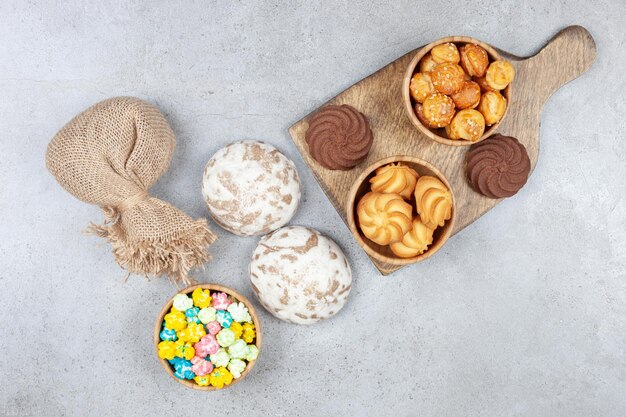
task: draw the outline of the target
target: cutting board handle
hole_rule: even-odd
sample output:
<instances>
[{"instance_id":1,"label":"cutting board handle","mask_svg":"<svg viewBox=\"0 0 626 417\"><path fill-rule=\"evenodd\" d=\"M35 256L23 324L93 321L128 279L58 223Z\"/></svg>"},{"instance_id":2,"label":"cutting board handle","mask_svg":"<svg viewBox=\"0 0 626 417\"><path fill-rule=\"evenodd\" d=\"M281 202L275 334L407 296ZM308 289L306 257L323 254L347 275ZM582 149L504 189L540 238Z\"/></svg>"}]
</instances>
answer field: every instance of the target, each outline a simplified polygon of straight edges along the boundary
<instances>
[{"instance_id":1,"label":"cutting board handle","mask_svg":"<svg viewBox=\"0 0 626 417\"><path fill-rule=\"evenodd\" d=\"M576 78L589 69L595 60L596 54L596 47L594 39L588 31L582 26L569 26L559 32L535 55L524 61L524 70L533 73L533 77L541 77L543 98L544 102L555 91L563 85Z\"/></svg>"}]
</instances>

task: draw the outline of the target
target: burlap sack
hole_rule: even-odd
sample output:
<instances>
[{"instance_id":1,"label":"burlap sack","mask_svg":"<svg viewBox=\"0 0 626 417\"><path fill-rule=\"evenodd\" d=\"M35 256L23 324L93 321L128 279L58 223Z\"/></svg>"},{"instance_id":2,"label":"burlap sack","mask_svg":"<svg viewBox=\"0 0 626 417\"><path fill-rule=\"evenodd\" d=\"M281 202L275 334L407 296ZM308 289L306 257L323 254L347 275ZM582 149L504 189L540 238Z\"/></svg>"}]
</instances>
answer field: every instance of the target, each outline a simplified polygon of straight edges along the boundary
<instances>
[{"instance_id":1,"label":"burlap sack","mask_svg":"<svg viewBox=\"0 0 626 417\"><path fill-rule=\"evenodd\" d=\"M57 133L48 146L45 165L63 187L80 200L101 206L106 219L105 225L91 225L88 230L108 240L111 244L116 261L131 273L147 275L167 275L176 282L190 283L189 271L210 259L208 248L216 237L209 229L205 219L194 220L173 206L149 195L148 190L168 167L175 147L175 136L167 121L157 108L136 98L120 97L106 100L87 109L72 120Z\"/></svg>"}]
</instances>

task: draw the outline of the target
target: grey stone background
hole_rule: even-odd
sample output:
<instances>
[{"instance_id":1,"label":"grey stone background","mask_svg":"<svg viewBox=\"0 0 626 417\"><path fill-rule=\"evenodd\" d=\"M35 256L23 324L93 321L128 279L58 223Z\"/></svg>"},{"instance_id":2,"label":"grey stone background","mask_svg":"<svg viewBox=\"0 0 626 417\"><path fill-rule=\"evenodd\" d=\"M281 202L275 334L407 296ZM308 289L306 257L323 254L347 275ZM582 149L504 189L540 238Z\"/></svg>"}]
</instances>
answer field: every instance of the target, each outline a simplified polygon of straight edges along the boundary
<instances>
[{"instance_id":1,"label":"grey stone background","mask_svg":"<svg viewBox=\"0 0 626 417\"><path fill-rule=\"evenodd\" d=\"M317 416L626 416L626 167L625 131L626 7L624 1L435 1L266 2L206 1L134 2L124 1L68 2L3 0L0 5L0 416L154 416L158 415ZM135 95L155 103L166 113L179 139L172 165L152 191L196 217L207 216L199 190L203 165L219 147L238 139L262 139L275 145L296 162L304 185L303 202L292 223L317 228L341 244L351 262L355 281L349 302L336 318L308 328L285 324L261 310L265 343L258 364L247 380L231 389L208 394L187 389L167 377L156 360L151 337L155 315L176 289L164 279L133 277L126 283L105 242L80 233L90 221L102 221L98 208L80 202L59 187L43 166L47 141L73 116L97 101L116 95ZM448 34L469 34L520 56L533 54L560 29L572 23L586 26L596 39L599 57L590 71L558 91L545 105L541 130L542 146L538 167L523 190L453 238L435 258L382 278L355 242L299 156L286 131L291 124L335 94L413 48ZM246 273L248 258L258 240L230 235L211 223L220 240L213 246L214 259L199 280L226 284L252 297Z\"/></svg>"}]
</instances>

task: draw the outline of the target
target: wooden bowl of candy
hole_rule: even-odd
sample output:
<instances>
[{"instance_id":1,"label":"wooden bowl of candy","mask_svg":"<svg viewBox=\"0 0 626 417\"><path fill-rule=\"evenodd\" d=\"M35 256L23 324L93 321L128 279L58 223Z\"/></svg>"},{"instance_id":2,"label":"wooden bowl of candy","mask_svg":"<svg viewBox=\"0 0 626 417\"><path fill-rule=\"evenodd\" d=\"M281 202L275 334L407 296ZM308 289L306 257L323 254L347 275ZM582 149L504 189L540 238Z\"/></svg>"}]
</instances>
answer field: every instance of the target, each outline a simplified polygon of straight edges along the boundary
<instances>
[{"instance_id":1,"label":"wooden bowl of candy","mask_svg":"<svg viewBox=\"0 0 626 417\"><path fill-rule=\"evenodd\" d=\"M461 146L471 145L492 135L506 115L512 95L511 83L515 75L514 67L507 61L503 60L499 53L490 45L469 37L455 36L440 39L421 48L407 67L403 83L402 94L407 114L417 129L429 138L446 145Z\"/></svg>"},{"instance_id":2,"label":"wooden bowl of candy","mask_svg":"<svg viewBox=\"0 0 626 417\"><path fill-rule=\"evenodd\" d=\"M455 200L450 184L438 169L426 161L410 156L393 156L379 161L366 168L353 184L348 197L347 208L347 218L349 227L358 243L370 256L383 263L390 265L406 265L424 260L435 254L445 243L452 233L455 219Z\"/></svg>"},{"instance_id":3,"label":"wooden bowl of candy","mask_svg":"<svg viewBox=\"0 0 626 417\"><path fill-rule=\"evenodd\" d=\"M244 379L254 366L261 348L262 336L260 321L251 303L243 296L230 288L213 284L200 284L187 287L169 300L162 309L156 321L154 329L154 340L157 356L166 372L179 383L194 389L211 391L228 387Z\"/></svg>"}]
</instances>

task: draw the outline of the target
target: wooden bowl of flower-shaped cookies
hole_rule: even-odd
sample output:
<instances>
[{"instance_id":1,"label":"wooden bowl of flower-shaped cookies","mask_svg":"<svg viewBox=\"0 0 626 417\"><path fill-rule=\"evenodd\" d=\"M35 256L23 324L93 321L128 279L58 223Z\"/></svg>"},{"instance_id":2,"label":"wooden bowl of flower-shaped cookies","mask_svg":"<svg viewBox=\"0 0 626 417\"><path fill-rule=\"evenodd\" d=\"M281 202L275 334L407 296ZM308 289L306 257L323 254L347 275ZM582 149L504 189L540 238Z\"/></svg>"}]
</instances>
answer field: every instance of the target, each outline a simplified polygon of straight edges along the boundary
<instances>
[{"instance_id":1,"label":"wooden bowl of flower-shaped cookies","mask_svg":"<svg viewBox=\"0 0 626 417\"><path fill-rule=\"evenodd\" d=\"M434 255L445 243L452 233L456 216L455 199L449 182L439 170L427 161L411 156L393 156L381 160L367 167L355 181L349 193L346 209L348 226L360 246L372 257L387 264L403 266L424 260Z\"/></svg>"},{"instance_id":2,"label":"wooden bowl of flower-shaped cookies","mask_svg":"<svg viewBox=\"0 0 626 417\"><path fill-rule=\"evenodd\" d=\"M506 115L512 96L511 82L514 75L513 67L505 61L493 47L479 40L462 36L454 36L440 39L421 48L410 62L405 73L402 89L402 98L406 112L413 125L426 136L440 143L455 146L467 146L480 141L492 135ZM425 115L429 109L432 115ZM503 84L498 85L498 77ZM464 87L459 91L459 84Z\"/></svg>"},{"instance_id":3,"label":"wooden bowl of flower-shaped cookies","mask_svg":"<svg viewBox=\"0 0 626 417\"><path fill-rule=\"evenodd\" d=\"M184 386L198 390L213 391L227 388L245 379L255 365L262 343L262 331L260 321L252 304L248 299L239 293L227 287L215 284L200 284L187 287L168 300L157 317L154 327L154 333L153 338L158 360L168 375ZM254 358L245 358L246 366L234 376L230 375L229 380L220 387L210 385L200 385L196 380L183 378L175 375L175 365L165 358L161 357L159 345L165 340L162 336L167 319L167 315L173 311L176 297L182 294L191 297L195 289L201 289L206 295L207 291L211 295L223 293L227 296L219 298L222 305L233 302L245 306L249 315L246 319L253 327L254 335L249 338L249 346L256 345L256 353ZM198 357L199 353L191 341L189 350L193 350L194 360ZM200 321L198 324L205 328L206 334L210 333L211 326ZM217 306L215 296L209 298L209 307ZM188 327L192 319L187 312L178 310L186 317ZM221 366L228 369L230 374L230 363ZM168 340L177 340L177 335L167 339ZM192 308L197 308L195 299L193 299L194 304ZM228 326L232 329L235 319ZM180 331L169 330L180 335ZM219 365L214 365L212 369L217 369ZM221 346L220 350L229 350ZM223 311L229 311L225 306ZM209 360L208 354L205 360ZM204 352L199 355L204 356ZM207 379L211 376L207 374Z\"/></svg>"}]
</instances>

